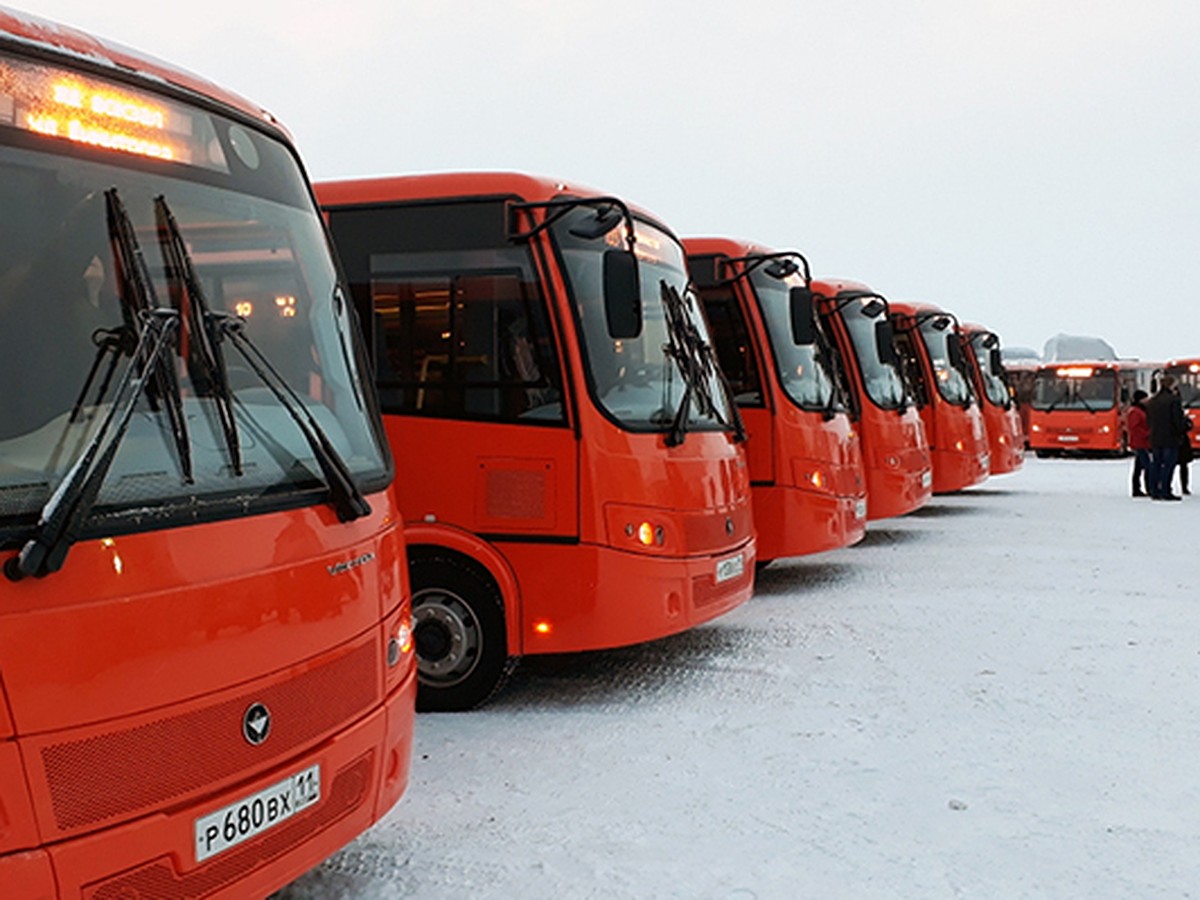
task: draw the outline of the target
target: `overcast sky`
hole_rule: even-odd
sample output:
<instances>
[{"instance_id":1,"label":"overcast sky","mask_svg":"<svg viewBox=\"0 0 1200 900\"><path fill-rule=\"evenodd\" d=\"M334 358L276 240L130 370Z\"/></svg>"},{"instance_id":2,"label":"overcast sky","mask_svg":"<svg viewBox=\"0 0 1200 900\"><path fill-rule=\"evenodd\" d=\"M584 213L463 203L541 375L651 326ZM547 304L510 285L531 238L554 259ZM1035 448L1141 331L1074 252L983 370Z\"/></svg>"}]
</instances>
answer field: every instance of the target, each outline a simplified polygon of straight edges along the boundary
<instances>
[{"instance_id":1,"label":"overcast sky","mask_svg":"<svg viewBox=\"0 0 1200 900\"><path fill-rule=\"evenodd\" d=\"M595 186L656 212L680 235L729 235L807 254L816 273L854 278L895 299L933 302L1000 332L1006 344L1033 347L1059 331L1105 337L1121 355L1154 359L1200 354L1200 5L1193 0L925 0L768 0L606 3L555 0L345 0L321 5L271 0L214 0L193 4L140 0L44 0L24 9L127 44L196 71L272 110L293 131L312 178L466 169L517 169Z\"/></svg>"}]
</instances>

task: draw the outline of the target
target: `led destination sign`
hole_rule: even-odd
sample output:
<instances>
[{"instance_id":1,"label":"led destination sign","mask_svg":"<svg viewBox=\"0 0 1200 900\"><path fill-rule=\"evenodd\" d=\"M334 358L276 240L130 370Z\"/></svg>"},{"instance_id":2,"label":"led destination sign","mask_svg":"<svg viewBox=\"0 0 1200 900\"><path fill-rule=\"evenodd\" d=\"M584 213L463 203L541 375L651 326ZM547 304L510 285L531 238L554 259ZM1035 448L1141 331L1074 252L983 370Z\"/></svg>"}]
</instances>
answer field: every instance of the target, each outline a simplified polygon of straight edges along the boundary
<instances>
[{"instance_id":1,"label":"led destination sign","mask_svg":"<svg viewBox=\"0 0 1200 900\"><path fill-rule=\"evenodd\" d=\"M111 151L227 171L225 158L207 115L177 103L101 79L55 67L0 56L0 124Z\"/></svg>"}]
</instances>

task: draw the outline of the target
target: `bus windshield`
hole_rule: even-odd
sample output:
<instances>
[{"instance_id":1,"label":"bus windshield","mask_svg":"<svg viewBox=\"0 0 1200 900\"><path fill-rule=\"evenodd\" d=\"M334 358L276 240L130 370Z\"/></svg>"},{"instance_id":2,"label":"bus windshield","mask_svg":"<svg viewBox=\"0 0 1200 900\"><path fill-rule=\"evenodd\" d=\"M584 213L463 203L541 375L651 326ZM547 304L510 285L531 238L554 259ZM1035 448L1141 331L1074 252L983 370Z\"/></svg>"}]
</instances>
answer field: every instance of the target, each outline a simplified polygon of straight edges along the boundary
<instances>
[{"instance_id":1,"label":"bus windshield","mask_svg":"<svg viewBox=\"0 0 1200 900\"><path fill-rule=\"evenodd\" d=\"M674 290L682 297L688 319L704 341L711 345L706 324L689 284L683 249L673 236L641 220L636 223L636 242L642 311L642 330L636 338L614 339L609 335L603 301L603 254L607 250L625 247L624 227L619 226L598 240L580 237L570 230L582 219L595 217L593 212L582 208L564 217L552 229L564 261L592 391L602 410L619 424L632 430L669 430L688 388L678 364L666 352L671 342L663 292ZM692 401L686 425L688 430L725 429L733 419L729 401L719 377L714 355L703 386L713 401L715 415L707 415Z\"/></svg>"},{"instance_id":2,"label":"bus windshield","mask_svg":"<svg viewBox=\"0 0 1200 900\"><path fill-rule=\"evenodd\" d=\"M1108 370L1095 371L1088 367L1080 367L1077 374L1063 370L1039 371L1035 380L1032 408L1043 411L1070 410L1094 412L1113 409L1116 403L1116 373Z\"/></svg>"},{"instance_id":3,"label":"bus windshield","mask_svg":"<svg viewBox=\"0 0 1200 900\"><path fill-rule=\"evenodd\" d=\"M876 339L876 324L887 316L886 309L881 309L875 316L867 315L867 305L877 298L871 296L853 300L841 308L841 314L850 336L867 394L874 404L884 409L900 409L907 401L903 379L893 364L880 359Z\"/></svg>"},{"instance_id":4,"label":"bus windshield","mask_svg":"<svg viewBox=\"0 0 1200 900\"><path fill-rule=\"evenodd\" d=\"M1200 408L1200 364L1195 363L1185 366L1174 366L1166 369L1165 373L1173 376L1176 380L1183 406L1190 408Z\"/></svg>"},{"instance_id":5,"label":"bus windshield","mask_svg":"<svg viewBox=\"0 0 1200 900\"><path fill-rule=\"evenodd\" d=\"M208 520L281 505L311 503L324 486L321 464L284 404L227 340L217 342L229 390L219 392L191 354L203 328L180 301L180 267L163 229L163 210L175 218L183 254L212 313L226 314L280 375L344 461L360 490L386 486L389 464L358 376L360 353L326 239L297 162L286 145L247 125L165 98L56 67L0 57L0 193L5 211L0 242L0 384L0 545L21 539L106 419L131 358L146 308L175 308L180 325L162 365L168 377L139 398L97 497L86 533L113 533ZM226 428L231 418L238 448L235 455ZM129 274L146 276L136 291ZM183 420L168 422L172 406Z\"/></svg>"},{"instance_id":6,"label":"bus windshield","mask_svg":"<svg viewBox=\"0 0 1200 900\"><path fill-rule=\"evenodd\" d=\"M790 314L789 289L803 286L803 278L796 272L782 280L771 276L760 267L754 270L750 277L765 324L781 382L786 393L800 407L809 410L844 411L844 406L835 387L835 375L831 368L832 355L824 335L818 330L816 343L798 346L793 339Z\"/></svg>"},{"instance_id":7,"label":"bus windshield","mask_svg":"<svg viewBox=\"0 0 1200 900\"><path fill-rule=\"evenodd\" d=\"M969 343L976 357L986 398L993 405L998 407L1007 408L1010 401L1009 391L1003 379L991 367L991 361L992 357L991 348L986 345L982 337Z\"/></svg>"},{"instance_id":8,"label":"bus windshield","mask_svg":"<svg viewBox=\"0 0 1200 900\"><path fill-rule=\"evenodd\" d=\"M938 393L948 402L960 406L968 405L972 397L967 376L961 369L951 364L949 346L950 340L957 340L957 334L951 325L944 325L939 330L938 324L951 322L950 317L939 316L922 320L919 330L928 355Z\"/></svg>"}]
</instances>

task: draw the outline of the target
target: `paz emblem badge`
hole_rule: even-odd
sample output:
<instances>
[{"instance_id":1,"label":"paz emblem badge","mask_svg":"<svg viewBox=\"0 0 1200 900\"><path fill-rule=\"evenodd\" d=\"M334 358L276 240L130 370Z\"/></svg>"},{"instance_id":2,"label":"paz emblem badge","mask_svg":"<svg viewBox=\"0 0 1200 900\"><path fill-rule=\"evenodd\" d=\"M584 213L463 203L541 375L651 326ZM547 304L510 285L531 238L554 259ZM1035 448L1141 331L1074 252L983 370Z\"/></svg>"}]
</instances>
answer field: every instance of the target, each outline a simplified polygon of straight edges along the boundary
<instances>
[{"instance_id":1,"label":"paz emblem badge","mask_svg":"<svg viewBox=\"0 0 1200 900\"><path fill-rule=\"evenodd\" d=\"M255 746L261 745L268 737L271 727L271 716L265 705L261 703L254 703L244 712L242 727L243 735L247 742Z\"/></svg>"}]
</instances>

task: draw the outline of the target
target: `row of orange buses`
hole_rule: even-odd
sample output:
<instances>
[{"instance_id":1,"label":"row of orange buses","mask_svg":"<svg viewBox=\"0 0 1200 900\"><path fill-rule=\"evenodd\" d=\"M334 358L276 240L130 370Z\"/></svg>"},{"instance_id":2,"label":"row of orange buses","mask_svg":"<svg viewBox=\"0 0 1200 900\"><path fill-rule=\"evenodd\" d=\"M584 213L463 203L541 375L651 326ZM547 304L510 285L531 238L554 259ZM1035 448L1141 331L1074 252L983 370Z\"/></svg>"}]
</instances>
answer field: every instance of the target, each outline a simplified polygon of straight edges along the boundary
<instances>
[{"instance_id":1,"label":"row of orange buses","mask_svg":"<svg viewBox=\"0 0 1200 900\"><path fill-rule=\"evenodd\" d=\"M750 597L758 564L858 542L868 522L916 510L935 493L977 484L1001 456L987 444L996 336L973 337L936 307L894 304L861 283L812 277L805 257L728 239L680 239L658 218L616 196L528 175L477 172L309 184L288 133L264 110L188 73L64 27L0 12L0 187L6 199L0 255L0 554L0 884L14 897L252 896L270 893L354 837L393 806L408 782L414 709L468 710L494 694L520 656L620 646L676 633L724 613Z\"/></svg>"},{"instance_id":2,"label":"row of orange buses","mask_svg":"<svg viewBox=\"0 0 1200 900\"><path fill-rule=\"evenodd\" d=\"M525 655L613 647L672 634L721 614L751 596L755 564L851 544L862 537L867 519L903 514L924 504L934 490L956 491L987 477L988 452L965 341L945 315L914 345L938 367L948 351L962 394L934 426L931 397L916 400L905 381L888 301L859 284L813 280L804 257L727 239L677 239L665 223L622 199L583 187L520 174L478 172L344 180L316 185L370 347L384 420L402 475L394 484L408 540L420 709L461 710L479 705L501 687L514 661ZM974 462L937 483L924 435L936 426Z\"/></svg>"}]
</instances>

